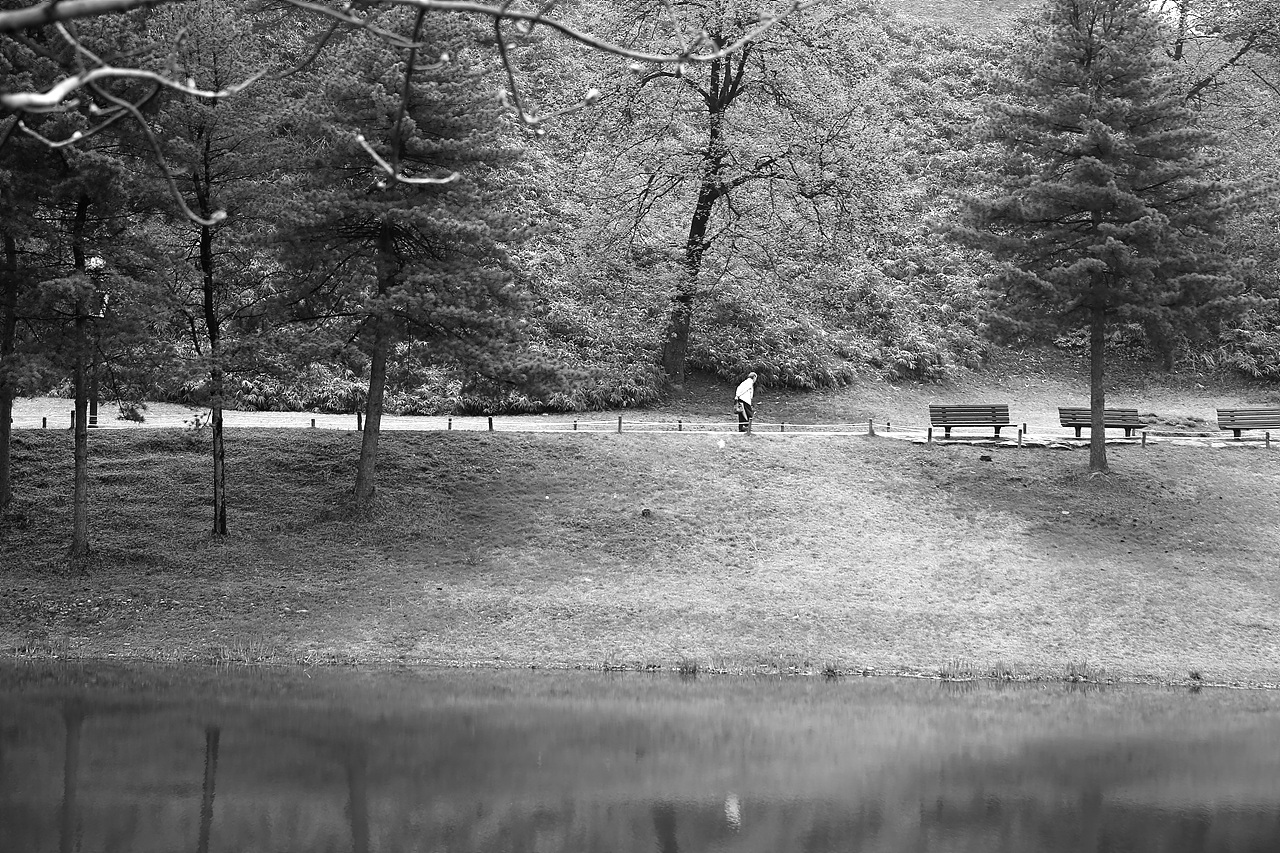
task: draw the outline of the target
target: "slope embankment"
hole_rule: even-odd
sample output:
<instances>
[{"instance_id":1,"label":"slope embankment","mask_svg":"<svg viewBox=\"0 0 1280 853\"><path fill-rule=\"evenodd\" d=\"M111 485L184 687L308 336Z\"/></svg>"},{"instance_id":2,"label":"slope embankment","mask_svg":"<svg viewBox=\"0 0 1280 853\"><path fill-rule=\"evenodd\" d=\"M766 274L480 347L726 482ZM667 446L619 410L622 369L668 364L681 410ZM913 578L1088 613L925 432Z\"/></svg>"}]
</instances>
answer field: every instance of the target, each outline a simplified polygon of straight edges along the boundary
<instances>
[{"instance_id":1,"label":"slope embankment","mask_svg":"<svg viewBox=\"0 0 1280 853\"><path fill-rule=\"evenodd\" d=\"M67 431L18 431L14 440L16 504L0 535L0 645L11 653L185 661L316 663L374 662L928 674L1257 683L1280 682L1280 453L1252 446L1213 451L1167 445L1111 447L1112 474L1088 476L1085 451L919 445L865 436L399 432L384 435L375 507L359 513L349 501L360 437L350 431L229 429L230 537L210 539L208 446L200 434L180 430L100 431L92 436L91 485L94 558L84 568L67 569L71 445Z\"/></svg>"}]
</instances>

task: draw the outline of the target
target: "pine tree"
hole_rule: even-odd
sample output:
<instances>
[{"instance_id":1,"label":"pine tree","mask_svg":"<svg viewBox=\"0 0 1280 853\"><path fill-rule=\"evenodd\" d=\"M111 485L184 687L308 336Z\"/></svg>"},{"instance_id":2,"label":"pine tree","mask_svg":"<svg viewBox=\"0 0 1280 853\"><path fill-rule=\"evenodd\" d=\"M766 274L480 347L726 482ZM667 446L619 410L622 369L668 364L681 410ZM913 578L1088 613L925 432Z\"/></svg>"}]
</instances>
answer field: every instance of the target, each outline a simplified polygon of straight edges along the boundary
<instances>
[{"instance_id":1,"label":"pine tree","mask_svg":"<svg viewBox=\"0 0 1280 853\"><path fill-rule=\"evenodd\" d=\"M369 388L355 492L359 504L373 495L375 464L388 365L398 346L413 341L416 353L519 384L540 371L517 350L525 301L516 285L509 249L523 239L527 230L515 208L519 201L518 150L496 98L486 97L466 41L475 37L467 22L442 16L425 27L420 14L410 30L425 45L398 58L365 33L353 37L311 88L315 95L298 104L296 126L318 140L300 182L281 203L280 232L287 245L283 257L298 280L292 297L299 318L317 320L322 327L350 335L368 368ZM415 180L457 175L448 184L408 183L397 180L370 156L367 144L397 176ZM384 17L385 26L408 21L400 12Z\"/></svg>"},{"instance_id":2,"label":"pine tree","mask_svg":"<svg viewBox=\"0 0 1280 853\"><path fill-rule=\"evenodd\" d=\"M1241 207L1246 194L1212 177L1216 166L1213 134L1199 128L1183 100L1162 48L1160 23L1145 0L1050 0L1042 32L1014 62L1006 97L990 104L986 131L994 145L985 177L989 191L963 198L961 218L947 229L955 238L989 252L999 264L986 282L993 292L995 322L1010 331L1028 335L1086 327L1090 340L1091 471L1107 471L1104 437L1104 343L1111 324L1141 324L1154 344L1169 347L1176 336L1213 324L1242 307L1240 267L1222 251L1228 223Z\"/></svg>"},{"instance_id":3,"label":"pine tree","mask_svg":"<svg viewBox=\"0 0 1280 853\"><path fill-rule=\"evenodd\" d=\"M20 382L14 382L14 369L40 362L64 369L72 379L75 395L73 454L72 525L69 553L74 563L89 556L88 415L100 323L102 282L120 246L120 236L128 222L122 193L127 173L109 134L89 134L79 148L32 146L30 140L11 138L0 156L0 180L4 180L7 218L3 226L5 249L4 295L0 307L0 386L0 409L7 409ZM6 47L2 66L19 79L29 77L34 83L77 66L80 57L49 29L33 32L20 50ZM96 123L94 110L103 108L97 91L91 103L87 97L76 108L27 118L27 124L47 139L66 140L75 132L85 133ZM22 313L27 333L35 331L37 358L17 358L18 315ZM99 35L97 24L84 28L87 42ZM11 117L4 117L5 132L16 134ZM6 430L0 432L0 442L8 442ZM7 469L8 461L0 457L0 469Z\"/></svg>"},{"instance_id":4,"label":"pine tree","mask_svg":"<svg viewBox=\"0 0 1280 853\"><path fill-rule=\"evenodd\" d=\"M203 371L210 409L213 535L228 533L223 413L227 373L255 360L257 342L236 334L240 325L257 324L264 309L265 241L264 197L272 192L283 151L292 145L274 132L279 123L279 81L265 80L228 99L199 98L184 94L162 93L152 123L164 131L163 150L185 205L200 218L193 222L173 202L165 181L154 176L155 204L168 214L171 264L170 297L191 357ZM266 40L237 9L217 0L161 8L148 17L145 39L163 45L178 45L165 60L178 79L192 79L213 92L235 86L268 64Z\"/></svg>"}]
</instances>

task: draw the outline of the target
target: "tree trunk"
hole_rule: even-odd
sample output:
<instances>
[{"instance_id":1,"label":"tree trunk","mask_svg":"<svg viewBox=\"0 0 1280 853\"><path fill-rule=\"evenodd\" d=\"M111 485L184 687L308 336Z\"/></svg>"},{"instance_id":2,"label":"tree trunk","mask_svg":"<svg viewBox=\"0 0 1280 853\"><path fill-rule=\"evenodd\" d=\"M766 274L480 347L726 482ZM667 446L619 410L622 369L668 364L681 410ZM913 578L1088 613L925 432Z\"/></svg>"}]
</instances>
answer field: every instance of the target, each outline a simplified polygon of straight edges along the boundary
<instances>
[{"instance_id":1,"label":"tree trunk","mask_svg":"<svg viewBox=\"0 0 1280 853\"><path fill-rule=\"evenodd\" d=\"M16 389L7 371L13 368L12 359L16 346L17 293L18 287L17 247L14 237L6 232L4 236L4 260L3 273L0 277L0 515L7 510L12 500L11 455L12 412Z\"/></svg>"},{"instance_id":2,"label":"tree trunk","mask_svg":"<svg viewBox=\"0 0 1280 853\"><path fill-rule=\"evenodd\" d=\"M702 262L706 247L706 234L715 202L718 197L718 180L709 167L700 186L697 206L694 212L685 246L683 277L672 299L672 305L663 341L662 365L667 377L677 384L683 384L686 374L686 363L693 309Z\"/></svg>"},{"instance_id":3,"label":"tree trunk","mask_svg":"<svg viewBox=\"0 0 1280 853\"><path fill-rule=\"evenodd\" d=\"M688 284L682 283L673 298L663 342L662 355L662 367L667 377L676 384L683 384L686 377L687 354L695 294Z\"/></svg>"},{"instance_id":4,"label":"tree trunk","mask_svg":"<svg viewBox=\"0 0 1280 853\"><path fill-rule=\"evenodd\" d=\"M90 428L96 428L98 424L100 387L99 376L99 367L97 359L97 349L96 342L91 342L91 349L89 361L88 424Z\"/></svg>"},{"instance_id":5,"label":"tree trunk","mask_svg":"<svg viewBox=\"0 0 1280 853\"><path fill-rule=\"evenodd\" d=\"M373 334L368 392L361 448L355 488L355 498L357 506L368 507L375 490L375 471L386 380L386 368L391 335L387 320L381 316L374 316L372 320ZM380 229L377 246L378 252L378 288L380 297L386 296L392 286L394 277L394 261L391 223L385 219Z\"/></svg>"},{"instance_id":6,"label":"tree trunk","mask_svg":"<svg viewBox=\"0 0 1280 853\"><path fill-rule=\"evenodd\" d=\"M726 111L743 90L742 81L749 52L748 48L738 53L736 70L731 59L716 60L710 66L710 83L706 97L709 117L707 143L703 151L703 169L697 199L684 249L682 278L674 294L662 345L662 365L666 376L678 385L684 382L692 316L704 254L708 247L707 236L708 226L717 200L728 192L724 179L723 123ZM718 46L724 42L717 32L711 37Z\"/></svg>"},{"instance_id":7,"label":"tree trunk","mask_svg":"<svg viewBox=\"0 0 1280 853\"><path fill-rule=\"evenodd\" d=\"M1099 303L1090 310L1090 399L1091 415L1090 460L1089 466L1091 472L1104 472L1108 471L1105 440L1105 410L1104 373L1105 308Z\"/></svg>"},{"instance_id":8,"label":"tree trunk","mask_svg":"<svg viewBox=\"0 0 1280 853\"><path fill-rule=\"evenodd\" d=\"M215 299L214 259L212 247L212 229L208 226L201 226L200 260L203 277L203 309L206 331L209 340L213 484L213 518L212 533L216 536L224 536L228 533L225 483L225 453L223 427L224 374L221 363L220 338L220 326Z\"/></svg>"},{"instance_id":9,"label":"tree trunk","mask_svg":"<svg viewBox=\"0 0 1280 853\"><path fill-rule=\"evenodd\" d=\"M388 343L384 339L384 332L380 329L376 334L370 367L369 387L355 491L356 504L367 507L375 491L375 470L385 387Z\"/></svg>"},{"instance_id":10,"label":"tree trunk","mask_svg":"<svg viewBox=\"0 0 1280 853\"><path fill-rule=\"evenodd\" d=\"M75 310L74 365L73 377L75 400L73 513L72 538L69 552L73 562L83 560L89 553L88 490L87 473L88 448L87 411L87 369L89 345L88 337L89 325L87 296L82 296L76 300ZM75 267L82 276L87 276L83 242L83 233L89 202L83 195L78 202L72 232L72 248Z\"/></svg>"},{"instance_id":11,"label":"tree trunk","mask_svg":"<svg viewBox=\"0 0 1280 853\"><path fill-rule=\"evenodd\" d=\"M75 320L75 360L73 377L75 400L73 516L73 527L70 554L73 560L83 559L89 552L89 544L87 462L88 457L87 400L87 333L88 319L82 304L77 306L77 314Z\"/></svg>"}]
</instances>

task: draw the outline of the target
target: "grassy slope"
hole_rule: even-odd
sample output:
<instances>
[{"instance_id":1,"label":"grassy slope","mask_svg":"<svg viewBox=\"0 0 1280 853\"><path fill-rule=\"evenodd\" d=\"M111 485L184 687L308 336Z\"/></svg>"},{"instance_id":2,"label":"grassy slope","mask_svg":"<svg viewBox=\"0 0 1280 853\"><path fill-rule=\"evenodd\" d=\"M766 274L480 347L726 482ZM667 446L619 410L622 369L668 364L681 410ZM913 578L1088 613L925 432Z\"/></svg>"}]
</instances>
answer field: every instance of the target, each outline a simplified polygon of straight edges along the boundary
<instances>
[{"instance_id":1,"label":"grassy slope","mask_svg":"<svg viewBox=\"0 0 1280 853\"><path fill-rule=\"evenodd\" d=\"M804 436L400 433L384 436L379 505L369 519L356 519L346 501L358 449L355 433L231 431L232 538L208 540L206 448L179 431L94 434L92 464L96 563L81 575L63 568L71 445L65 432L21 431L15 441L18 511L0 535L0 646L178 660L418 661L487 664L674 666L685 660L731 669L805 667L928 672L1008 668L1020 675L1061 675L1073 661L1120 676L1179 680L1195 668L1209 681L1280 681L1280 595L1272 577L1280 550L1280 456L1256 448L1114 447L1112 477L1088 477L1083 452L924 447L884 439Z\"/></svg>"}]
</instances>

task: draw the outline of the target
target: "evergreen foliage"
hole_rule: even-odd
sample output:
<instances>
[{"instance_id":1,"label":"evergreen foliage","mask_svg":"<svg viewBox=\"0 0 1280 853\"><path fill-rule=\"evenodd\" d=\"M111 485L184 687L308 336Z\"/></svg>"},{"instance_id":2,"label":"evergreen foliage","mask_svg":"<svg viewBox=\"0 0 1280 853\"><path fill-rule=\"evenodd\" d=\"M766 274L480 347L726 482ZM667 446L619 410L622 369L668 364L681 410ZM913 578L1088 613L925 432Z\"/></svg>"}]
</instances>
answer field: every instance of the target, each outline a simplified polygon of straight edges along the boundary
<instances>
[{"instance_id":1,"label":"evergreen foliage","mask_svg":"<svg viewBox=\"0 0 1280 853\"><path fill-rule=\"evenodd\" d=\"M994 320L1007 332L1025 335L1054 333L1066 328L1088 327L1091 341L1092 469L1106 469L1105 447L1102 442L1103 344L1108 323L1139 323L1160 347L1171 348L1177 335L1194 335L1244 307L1240 265L1223 251L1228 224L1243 206L1240 192L1215 177L1214 136L1197 125L1162 54L1161 24L1144 0L1052 0L1044 19L1043 39L1033 39L1014 62L1007 93L991 103L985 133L995 144L983 176L991 190L964 198L962 219L949 230L962 242L989 252L1000 265L985 281L992 291Z\"/></svg>"},{"instance_id":2,"label":"evergreen foliage","mask_svg":"<svg viewBox=\"0 0 1280 853\"><path fill-rule=\"evenodd\" d=\"M398 344L413 343L412 354L435 364L445 363L517 387L551 380L551 371L522 348L522 329L529 304L517 281L512 249L525 239L530 227L522 206L520 145L498 103L477 85L481 62L467 44L476 36L464 19L448 18L410 24L411 17L395 11L380 23L409 31L423 45L403 58L388 52L380 42L363 34L345 41L331 63L312 77L311 94L298 100L290 120L311 142L303 167L284 187L278 212L283 261L295 278L290 296L296 319L314 322L318 334L328 336L334 356L349 342L368 367L369 385L358 499L372 495L372 471L389 359ZM378 168L362 144L365 140L398 175L411 181L453 178L446 183L407 183Z\"/></svg>"}]
</instances>

